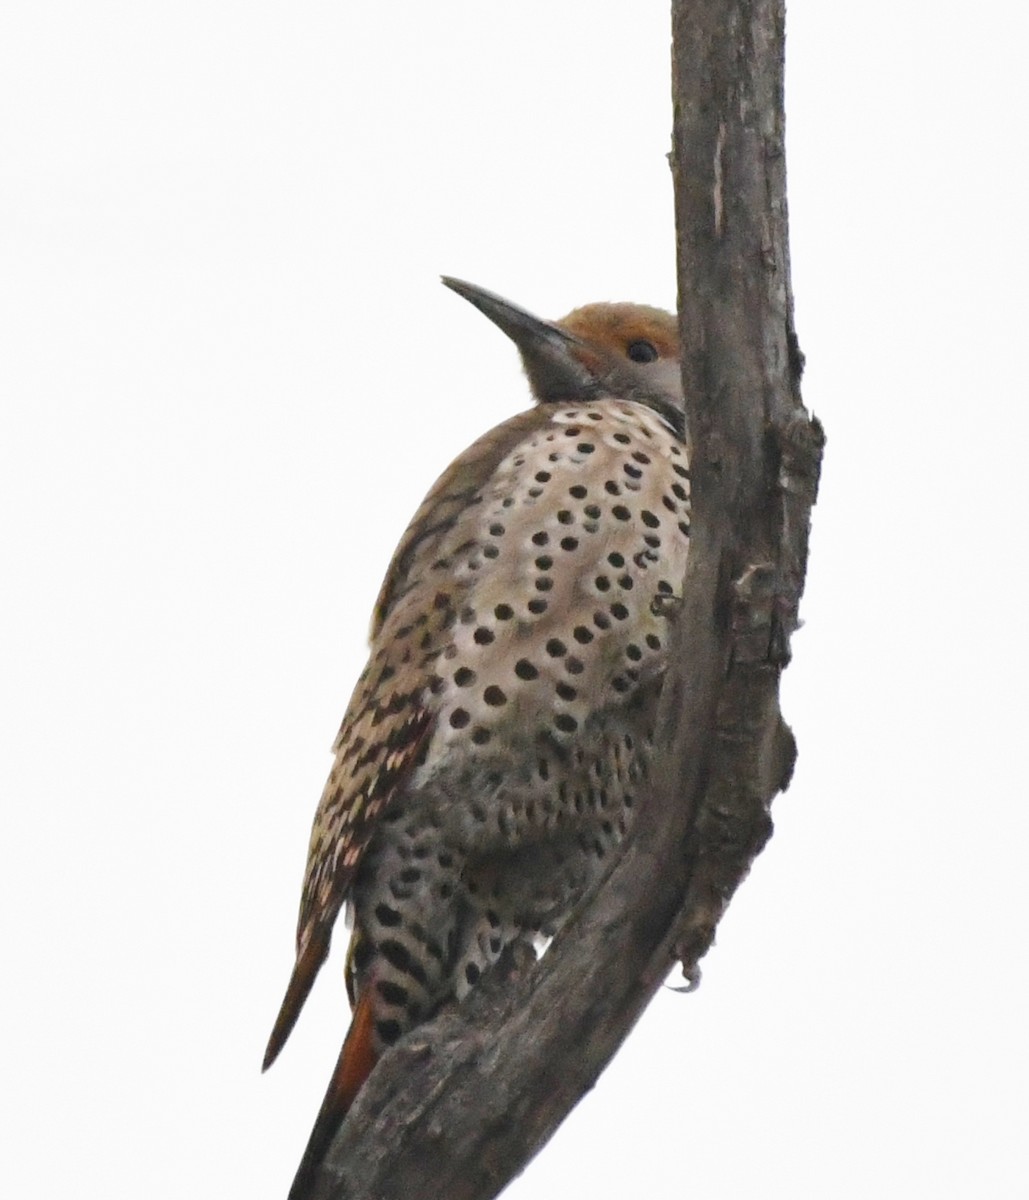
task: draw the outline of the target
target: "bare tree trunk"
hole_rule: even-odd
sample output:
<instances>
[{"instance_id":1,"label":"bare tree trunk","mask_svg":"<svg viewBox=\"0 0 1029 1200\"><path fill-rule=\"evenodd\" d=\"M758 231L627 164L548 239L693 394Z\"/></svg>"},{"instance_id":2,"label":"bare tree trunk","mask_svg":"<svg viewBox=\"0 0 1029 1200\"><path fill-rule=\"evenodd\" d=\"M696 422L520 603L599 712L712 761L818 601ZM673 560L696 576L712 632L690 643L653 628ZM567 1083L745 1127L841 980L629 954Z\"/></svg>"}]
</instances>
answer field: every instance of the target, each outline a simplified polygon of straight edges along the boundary
<instances>
[{"instance_id":1,"label":"bare tree trunk","mask_svg":"<svg viewBox=\"0 0 1029 1200\"><path fill-rule=\"evenodd\" d=\"M678 958L691 979L729 899L771 831L768 805L790 779L794 742L778 711L778 682L796 623L822 445L821 428L808 417L799 399L800 356L793 330L787 242L782 95L784 0L673 0L674 154L683 366L692 444L693 512L690 557L681 610L671 615L676 653L662 701L659 768L652 793L640 799L636 828L608 879L537 965L508 956L463 1003L413 1032L387 1054L367 1082L333 1144L313 1190L314 1200L485 1200L498 1194L542 1146L602 1071Z\"/></svg>"}]
</instances>

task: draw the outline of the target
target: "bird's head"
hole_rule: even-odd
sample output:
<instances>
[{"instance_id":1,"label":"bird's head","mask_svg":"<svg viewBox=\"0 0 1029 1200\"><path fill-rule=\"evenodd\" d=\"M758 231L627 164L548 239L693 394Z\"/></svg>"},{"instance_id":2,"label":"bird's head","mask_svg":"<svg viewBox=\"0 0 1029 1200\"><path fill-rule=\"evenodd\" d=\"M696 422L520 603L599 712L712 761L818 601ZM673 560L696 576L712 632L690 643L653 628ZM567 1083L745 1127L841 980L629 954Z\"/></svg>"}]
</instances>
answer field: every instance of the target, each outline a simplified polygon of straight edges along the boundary
<instances>
[{"instance_id":1,"label":"bird's head","mask_svg":"<svg viewBox=\"0 0 1029 1200\"><path fill-rule=\"evenodd\" d=\"M514 341L519 350L533 394L540 403L563 403L611 397L635 401L649 406L681 432L684 420L677 319L665 310L629 303L594 303L576 309L557 322L548 322L484 289L450 277L443 277L444 284L471 302Z\"/></svg>"}]
</instances>

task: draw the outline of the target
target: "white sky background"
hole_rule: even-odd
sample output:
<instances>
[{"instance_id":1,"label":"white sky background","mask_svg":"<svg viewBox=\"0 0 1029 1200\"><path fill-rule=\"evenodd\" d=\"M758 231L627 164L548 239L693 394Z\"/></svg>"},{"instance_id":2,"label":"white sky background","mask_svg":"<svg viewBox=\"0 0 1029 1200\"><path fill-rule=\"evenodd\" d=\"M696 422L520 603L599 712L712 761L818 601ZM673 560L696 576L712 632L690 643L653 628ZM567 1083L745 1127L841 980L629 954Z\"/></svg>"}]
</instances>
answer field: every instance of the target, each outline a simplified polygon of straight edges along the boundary
<instances>
[{"instance_id":1,"label":"white sky background","mask_svg":"<svg viewBox=\"0 0 1029 1200\"><path fill-rule=\"evenodd\" d=\"M563 0L461 3L12 3L0 19L0 623L0 822L3 1048L0 1177L5 1195L284 1198L347 1023L339 954L324 973L286 1052L265 1078L257 1068L287 978L309 822L330 762L328 749L363 658L369 608L397 538L428 485L464 444L527 402L512 345L436 279L441 270L479 282L547 316L597 298L674 304L667 5ZM725 919L697 995L661 994L599 1083L507 1198L1023 1197L1029 1193L1026 919L1026 433L1025 6L792 0L789 17L788 137L793 266L807 399L830 435L807 591L783 704L801 745L795 784L775 805L777 832Z\"/></svg>"}]
</instances>

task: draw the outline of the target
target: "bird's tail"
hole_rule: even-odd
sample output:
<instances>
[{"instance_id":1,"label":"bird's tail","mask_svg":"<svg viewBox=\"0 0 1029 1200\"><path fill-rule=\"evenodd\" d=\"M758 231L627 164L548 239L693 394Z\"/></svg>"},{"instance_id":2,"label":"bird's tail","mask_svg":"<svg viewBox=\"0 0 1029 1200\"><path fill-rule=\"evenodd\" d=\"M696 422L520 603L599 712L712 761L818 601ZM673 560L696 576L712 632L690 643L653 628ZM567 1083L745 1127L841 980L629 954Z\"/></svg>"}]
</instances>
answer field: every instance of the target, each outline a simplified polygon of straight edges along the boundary
<instances>
[{"instance_id":1,"label":"bird's tail","mask_svg":"<svg viewBox=\"0 0 1029 1200\"><path fill-rule=\"evenodd\" d=\"M374 1019L371 987L366 987L358 998L351 1023L289 1195L289 1200L305 1200L317 1171L334 1136L356 1096L375 1064L378 1056L374 1046Z\"/></svg>"},{"instance_id":2,"label":"bird's tail","mask_svg":"<svg viewBox=\"0 0 1029 1200\"><path fill-rule=\"evenodd\" d=\"M324 928L320 926L314 928L305 940L298 954L289 984L268 1043L261 1070L267 1070L275 1060L292 1030L317 975L329 952L329 937Z\"/></svg>"}]
</instances>

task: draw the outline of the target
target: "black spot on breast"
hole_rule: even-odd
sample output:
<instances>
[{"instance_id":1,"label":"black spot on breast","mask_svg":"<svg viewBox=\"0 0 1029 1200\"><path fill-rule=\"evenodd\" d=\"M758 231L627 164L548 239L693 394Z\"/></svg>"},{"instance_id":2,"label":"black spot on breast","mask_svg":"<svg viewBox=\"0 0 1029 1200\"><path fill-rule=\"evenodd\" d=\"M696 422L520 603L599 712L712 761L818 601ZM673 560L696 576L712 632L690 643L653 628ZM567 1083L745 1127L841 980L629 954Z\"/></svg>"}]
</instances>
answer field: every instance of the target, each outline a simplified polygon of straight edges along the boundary
<instances>
[{"instance_id":1,"label":"black spot on breast","mask_svg":"<svg viewBox=\"0 0 1029 1200\"><path fill-rule=\"evenodd\" d=\"M393 927L399 924L401 920L400 914L394 909L383 903L379 903L374 910L377 921L384 927Z\"/></svg>"},{"instance_id":2,"label":"black spot on breast","mask_svg":"<svg viewBox=\"0 0 1029 1200\"><path fill-rule=\"evenodd\" d=\"M426 974L421 966L411 955L407 947L401 943L391 939L386 939L379 943L378 949L383 958L396 969L410 976L423 985L427 982Z\"/></svg>"},{"instance_id":3,"label":"black spot on breast","mask_svg":"<svg viewBox=\"0 0 1029 1200\"><path fill-rule=\"evenodd\" d=\"M377 1035L382 1042L388 1045L392 1045L400 1038L402 1030L400 1025L396 1020L389 1019L376 1021L375 1026Z\"/></svg>"},{"instance_id":4,"label":"black spot on breast","mask_svg":"<svg viewBox=\"0 0 1029 1200\"><path fill-rule=\"evenodd\" d=\"M408 1002L409 994L406 988L392 981L386 980L379 980L376 984L376 989L382 998L389 1004L404 1007Z\"/></svg>"}]
</instances>

